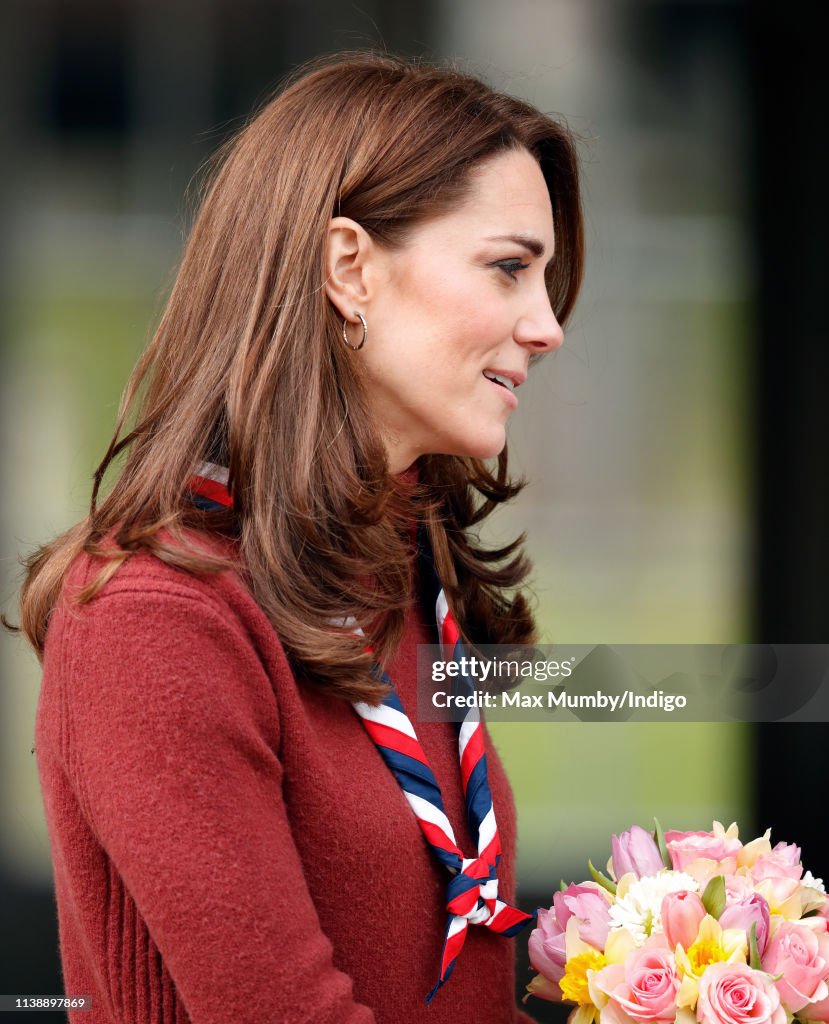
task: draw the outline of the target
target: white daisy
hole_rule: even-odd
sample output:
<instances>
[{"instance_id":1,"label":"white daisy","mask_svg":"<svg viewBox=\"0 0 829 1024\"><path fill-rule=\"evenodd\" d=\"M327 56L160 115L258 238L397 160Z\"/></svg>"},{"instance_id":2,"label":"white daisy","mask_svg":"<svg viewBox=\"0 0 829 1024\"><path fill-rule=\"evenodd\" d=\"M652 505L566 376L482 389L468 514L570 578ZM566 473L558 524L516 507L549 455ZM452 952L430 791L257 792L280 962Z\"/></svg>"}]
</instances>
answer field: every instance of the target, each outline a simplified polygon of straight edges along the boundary
<instances>
[{"instance_id":1,"label":"white daisy","mask_svg":"<svg viewBox=\"0 0 829 1024\"><path fill-rule=\"evenodd\" d=\"M683 872L665 870L656 875L643 877L631 883L625 895L617 900L609 909L611 928L624 928L628 930L638 945L642 945L650 934L662 931L661 914L662 901L666 893L687 890L698 892L699 883L691 876Z\"/></svg>"}]
</instances>

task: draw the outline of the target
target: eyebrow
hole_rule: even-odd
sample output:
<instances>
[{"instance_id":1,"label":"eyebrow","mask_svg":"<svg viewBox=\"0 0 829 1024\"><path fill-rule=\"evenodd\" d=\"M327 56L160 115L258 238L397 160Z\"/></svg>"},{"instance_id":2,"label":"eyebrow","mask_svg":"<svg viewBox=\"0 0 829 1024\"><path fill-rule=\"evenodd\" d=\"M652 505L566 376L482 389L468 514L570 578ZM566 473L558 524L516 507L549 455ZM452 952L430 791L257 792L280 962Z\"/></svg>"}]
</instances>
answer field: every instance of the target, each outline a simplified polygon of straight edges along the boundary
<instances>
[{"instance_id":1,"label":"eyebrow","mask_svg":"<svg viewBox=\"0 0 829 1024\"><path fill-rule=\"evenodd\" d=\"M536 258L542 257L545 251L545 247L542 241L535 237L530 235L520 234L507 234L509 235L489 236L485 239L488 241L508 241L519 245L527 249ZM545 269L549 268L553 261L554 255L550 259L547 263Z\"/></svg>"}]
</instances>

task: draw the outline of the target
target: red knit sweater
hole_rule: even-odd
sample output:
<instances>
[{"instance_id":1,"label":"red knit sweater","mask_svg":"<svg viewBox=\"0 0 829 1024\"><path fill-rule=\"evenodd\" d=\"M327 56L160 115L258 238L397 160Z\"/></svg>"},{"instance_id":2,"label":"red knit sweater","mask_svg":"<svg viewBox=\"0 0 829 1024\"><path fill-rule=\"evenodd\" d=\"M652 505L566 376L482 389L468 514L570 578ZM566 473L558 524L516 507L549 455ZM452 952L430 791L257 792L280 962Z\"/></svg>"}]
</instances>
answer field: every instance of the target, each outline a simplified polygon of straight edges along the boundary
<instances>
[{"instance_id":1,"label":"red knit sweater","mask_svg":"<svg viewBox=\"0 0 829 1024\"><path fill-rule=\"evenodd\" d=\"M350 705L299 686L270 624L235 573L197 579L143 553L132 556L92 603L69 611L62 600L50 622L36 729L36 749L53 856L65 992L92 996L93 1012L69 1014L83 1024L409 1024L510 1024L533 1019L517 1009L514 998L514 942L473 925L452 976L428 1007L423 1000L436 981L445 926L445 872L430 851L396 781ZM450 723L414 723L436 776L461 850L475 856L465 817L454 728ZM499 873L501 898L513 903L516 818L509 782L485 728L490 783L505 855ZM410 715L416 706L416 644L434 642L417 607L407 617L405 639L389 672ZM84 585L101 566L83 555L72 567L67 586Z\"/></svg>"}]
</instances>

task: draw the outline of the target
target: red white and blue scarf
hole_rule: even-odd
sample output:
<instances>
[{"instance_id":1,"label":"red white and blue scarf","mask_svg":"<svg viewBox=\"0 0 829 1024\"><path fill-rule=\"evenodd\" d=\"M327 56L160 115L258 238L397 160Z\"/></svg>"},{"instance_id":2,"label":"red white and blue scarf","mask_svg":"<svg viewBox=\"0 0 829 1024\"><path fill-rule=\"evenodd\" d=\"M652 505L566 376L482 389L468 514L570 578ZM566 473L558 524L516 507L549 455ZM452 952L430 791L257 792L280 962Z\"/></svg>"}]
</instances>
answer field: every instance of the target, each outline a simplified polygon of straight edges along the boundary
<instances>
[{"instance_id":1,"label":"red white and blue scarf","mask_svg":"<svg viewBox=\"0 0 829 1024\"><path fill-rule=\"evenodd\" d=\"M390 677L383 672L379 676L388 687L388 695L378 707L356 701L353 706L382 757L400 785L428 844L451 876L447 887L446 908L448 915L437 983L426 997L427 1005L449 977L464 945L469 924L479 924L502 936L514 936L535 919L535 914L524 913L499 899L497 869L501 860L501 846L487 773L487 762L479 710L471 707L462 719L455 722L469 831L477 847L477 857L464 858L444 809L440 788ZM460 634L437 576L425 528L418 529L418 555L421 581L429 618L433 622L446 660L460 660L464 654ZM204 510L232 507L232 498L227 489L228 470L213 463L202 463L189 485L193 501ZM457 682L471 694L472 682L460 675Z\"/></svg>"}]
</instances>

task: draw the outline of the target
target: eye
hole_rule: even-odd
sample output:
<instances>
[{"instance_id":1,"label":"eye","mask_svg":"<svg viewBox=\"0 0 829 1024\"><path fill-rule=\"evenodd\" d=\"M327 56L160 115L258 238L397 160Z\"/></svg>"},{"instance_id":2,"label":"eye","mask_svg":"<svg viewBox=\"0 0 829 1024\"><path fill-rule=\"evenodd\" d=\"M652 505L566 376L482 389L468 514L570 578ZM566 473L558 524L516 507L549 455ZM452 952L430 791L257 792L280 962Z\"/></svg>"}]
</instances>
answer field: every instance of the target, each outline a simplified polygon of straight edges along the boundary
<instances>
[{"instance_id":1,"label":"eye","mask_svg":"<svg viewBox=\"0 0 829 1024\"><path fill-rule=\"evenodd\" d=\"M513 280L517 280L516 273L529 267L529 264L521 262L519 259L511 259L494 262L492 266L499 268Z\"/></svg>"}]
</instances>

